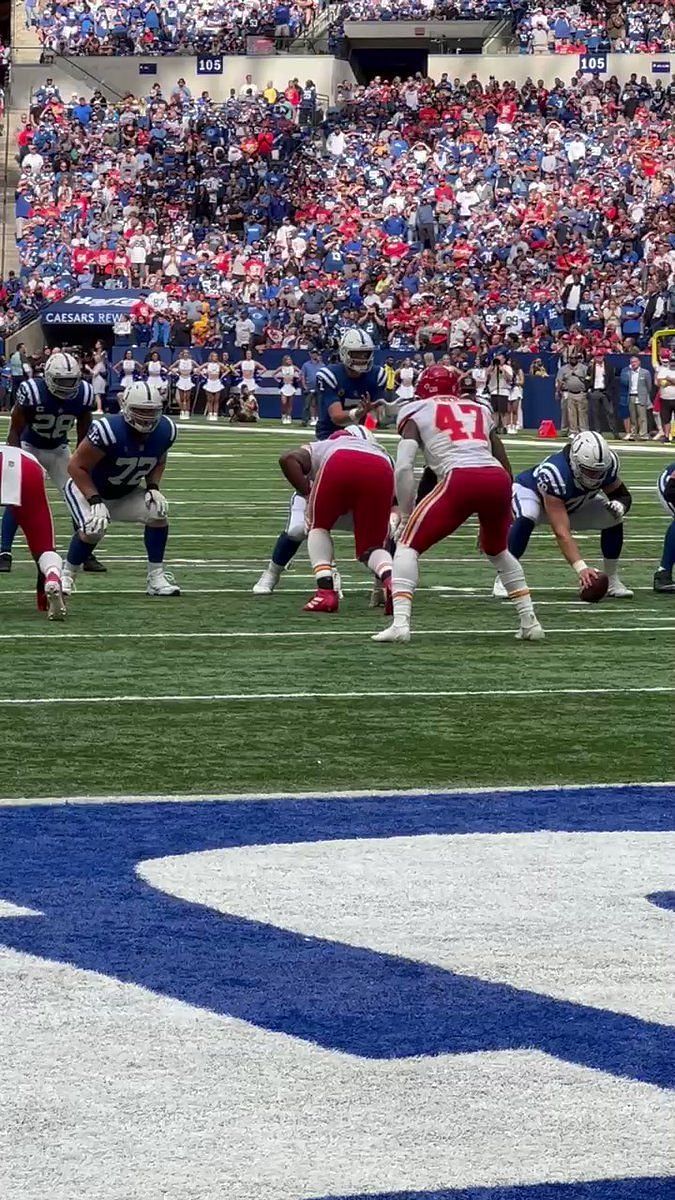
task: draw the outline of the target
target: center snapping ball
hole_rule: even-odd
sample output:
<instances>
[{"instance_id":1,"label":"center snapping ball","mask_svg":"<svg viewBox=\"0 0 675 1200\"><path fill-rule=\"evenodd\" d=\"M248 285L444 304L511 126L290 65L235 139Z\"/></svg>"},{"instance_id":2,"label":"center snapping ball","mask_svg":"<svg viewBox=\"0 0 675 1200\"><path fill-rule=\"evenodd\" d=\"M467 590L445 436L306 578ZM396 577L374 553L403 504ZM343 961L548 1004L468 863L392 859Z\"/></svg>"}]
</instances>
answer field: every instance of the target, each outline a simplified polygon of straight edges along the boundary
<instances>
[{"instance_id":1,"label":"center snapping ball","mask_svg":"<svg viewBox=\"0 0 675 1200\"><path fill-rule=\"evenodd\" d=\"M609 584L608 576L604 573L598 573L593 582L584 588L580 588L580 599L585 602L593 604L599 603L605 596L607 592Z\"/></svg>"}]
</instances>

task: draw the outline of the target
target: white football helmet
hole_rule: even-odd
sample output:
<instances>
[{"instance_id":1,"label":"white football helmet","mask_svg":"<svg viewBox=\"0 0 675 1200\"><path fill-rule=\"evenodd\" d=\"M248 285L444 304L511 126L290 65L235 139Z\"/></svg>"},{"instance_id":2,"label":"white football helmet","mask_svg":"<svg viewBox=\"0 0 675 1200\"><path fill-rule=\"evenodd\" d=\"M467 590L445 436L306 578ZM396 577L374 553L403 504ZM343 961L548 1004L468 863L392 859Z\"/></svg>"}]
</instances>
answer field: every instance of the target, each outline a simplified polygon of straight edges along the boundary
<instances>
[{"instance_id":1,"label":"white football helmet","mask_svg":"<svg viewBox=\"0 0 675 1200\"><path fill-rule=\"evenodd\" d=\"M120 398L120 409L126 422L135 430L142 433L150 433L157 427L162 416L163 407L161 398L145 381L135 381L127 388Z\"/></svg>"},{"instance_id":2,"label":"white football helmet","mask_svg":"<svg viewBox=\"0 0 675 1200\"><path fill-rule=\"evenodd\" d=\"M374 344L370 335L358 328L350 328L342 335L339 345L339 359L352 375L363 375L371 369L374 359Z\"/></svg>"},{"instance_id":3,"label":"white football helmet","mask_svg":"<svg viewBox=\"0 0 675 1200\"><path fill-rule=\"evenodd\" d=\"M81 367L74 355L59 351L50 355L45 364L44 371L45 382L50 393L60 400L68 400L75 397L81 380Z\"/></svg>"},{"instance_id":4,"label":"white football helmet","mask_svg":"<svg viewBox=\"0 0 675 1200\"><path fill-rule=\"evenodd\" d=\"M587 490L599 490L612 466L613 454L603 437L597 433L588 431L576 434L570 443L569 452L570 464L574 478L578 485Z\"/></svg>"},{"instance_id":5,"label":"white football helmet","mask_svg":"<svg viewBox=\"0 0 675 1200\"><path fill-rule=\"evenodd\" d=\"M343 432L355 439L373 444L377 443L372 431L362 425L346 426Z\"/></svg>"}]
</instances>

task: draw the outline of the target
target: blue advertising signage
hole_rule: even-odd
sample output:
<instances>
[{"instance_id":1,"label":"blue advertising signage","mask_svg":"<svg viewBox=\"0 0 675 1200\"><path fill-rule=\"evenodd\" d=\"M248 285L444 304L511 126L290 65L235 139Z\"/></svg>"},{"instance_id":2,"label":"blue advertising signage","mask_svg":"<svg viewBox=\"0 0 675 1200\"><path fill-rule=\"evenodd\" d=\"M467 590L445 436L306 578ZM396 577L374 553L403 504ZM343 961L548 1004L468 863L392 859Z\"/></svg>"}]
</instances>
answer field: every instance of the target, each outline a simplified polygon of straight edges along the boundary
<instances>
[{"instance_id":1,"label":"blue advertising signage","mask_svg":"<svg viewBox=\"0 0 675 1200\"><path fill-rule=\"evenodd\" d=\"M84 289L60 301L54 302L41 312L40 319L43 324L50 325L112 325L123 316L128 316L133 305L148 293L140 289L112 290L102 289Z\"/></svg>"},{"instance_id":2,"label":"blue advertising signage","mask_svg":"<svg viewBox=\"0 0 675 1200\"><path fill-rule=\"evenodd\" d=\"M598 52L588 52L580 55L579 64L579 68L582 73L599 75L607 73L607 54Z\"/></svg>"},{"instance_id":3,"label":"blue advertising signage","mask_svg":"<svg viewBox=\"0 0 675 1200\"><path fill-rule=\"evenodd\" d=\"M197 62L196 71L198 75L219 75L223 74L223 56L215 54L208 55L206 54L197 55Z\"/></svg>"}]
</instances>

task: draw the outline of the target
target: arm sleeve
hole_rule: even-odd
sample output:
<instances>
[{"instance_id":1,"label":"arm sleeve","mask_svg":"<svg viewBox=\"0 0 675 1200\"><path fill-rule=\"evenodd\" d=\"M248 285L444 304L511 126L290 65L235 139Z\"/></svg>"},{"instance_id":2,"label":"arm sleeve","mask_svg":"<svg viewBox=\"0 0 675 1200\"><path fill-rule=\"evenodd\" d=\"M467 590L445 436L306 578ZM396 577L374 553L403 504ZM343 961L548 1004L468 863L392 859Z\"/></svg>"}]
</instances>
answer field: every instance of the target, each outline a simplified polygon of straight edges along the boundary
<instances>
[{"instance_id":1,"label":"arm sleeve","mask_svg":"<svg viewBox=\"0 0 675 1200\"><path fill-rule=\"evenodd\" d=\"M412 512L415 502L415 495L414 464L418 449L418 445L416 441L409 438L401 440L398 446L395 470L395 485L398 504L403 514L408 515Z\"/></svg>"}]
</instances>

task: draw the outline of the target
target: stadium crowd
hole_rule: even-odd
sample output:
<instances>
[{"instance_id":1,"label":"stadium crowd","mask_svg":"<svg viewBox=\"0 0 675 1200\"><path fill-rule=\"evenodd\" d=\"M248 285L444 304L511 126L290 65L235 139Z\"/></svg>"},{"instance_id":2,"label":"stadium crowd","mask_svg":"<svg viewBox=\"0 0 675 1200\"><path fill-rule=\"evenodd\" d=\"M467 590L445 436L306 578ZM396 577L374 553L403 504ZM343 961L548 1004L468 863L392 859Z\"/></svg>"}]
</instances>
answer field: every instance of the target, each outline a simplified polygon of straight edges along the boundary
<instances>
[{"instance_id":1,"label":"stadium crowd","mask_svg":"<svg viewBox=\"0 0 675 1200\"><path fill-rule=\"evenodd\" d=\"M675 49L675 10L668 0L630 0L626 3L596 3L586 1L567 5L531 2L517 17L517 35L521 53L561 53L578 54L583 52L642 53L659 53Z\"/></svg>"},{"instance_id":2,"label":"stadium crowd","mask_svg":"<svg viewBox=\"0 0 675 1200\"><path fill-rule=\"evenodd\" d=\"M645 346L651 331L675 321L675 178L672 118L674 88L635 79L622 88L615 80L579 80L571 86L458 84L444 75L437 83L417 77L391 84L377 79L366 87L341 86L336 104L318 129L300 119L303 90L294 83L294 101L244 85L222 105L192 94L180 79L168 96L155 84L147 95L108 105L100 94L64 100L49 80L36 96L18 134L21 174L17 191L17 233L22 266L0 289L0 325L5 329L79 287L144 288L147 293L128 330L116 331L134 345L323 350L353 323L368 331L378 346L406 353L437 348L493 354L499 348L568 354L570 347L630 352Z\"/></svg>"},{"instance_id":3,"label":"stadium crowd","mask_svg":"<svg viewBox=\"0 0 675 1200\"><path fill-rule=\"evenodd\" d=\"M45 51L84 55L139 55L207 52L231 55L247 53L248 39L269 38L281 49L303 34L313 22L320 0L236 0L235 4L222 0L195 0L191 3L181 0L81 0L66 4L58 0L26 0L26 23L35 26Z\"/></svg>"}]
</instances>

